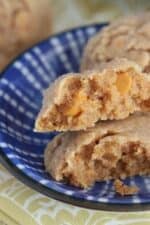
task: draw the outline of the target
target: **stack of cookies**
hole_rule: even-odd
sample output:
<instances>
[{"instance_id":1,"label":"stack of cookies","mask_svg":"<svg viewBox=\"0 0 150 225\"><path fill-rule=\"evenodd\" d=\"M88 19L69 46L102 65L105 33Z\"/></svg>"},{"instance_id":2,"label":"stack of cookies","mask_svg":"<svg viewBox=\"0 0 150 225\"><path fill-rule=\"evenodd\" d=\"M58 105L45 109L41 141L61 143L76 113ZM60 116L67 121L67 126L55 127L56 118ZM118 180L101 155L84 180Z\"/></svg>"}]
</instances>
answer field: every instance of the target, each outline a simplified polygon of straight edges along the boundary
<instances>
[{"instance_id":1,"label":"stack of cookies","mask_svg":"<svg viewBox=\"0 0 150 225\"><path fill-rule=\"evenodd\" d=\"M91 39L90 39L85 48L81 64L81 72L77 74L73 73L64 75L58 79L45 91L43 105L35 124L35 129L40 132L53 131L65 131L56 136L47 146L45 152L45 167L52 177L58 181L66 181L78 187L86 188L92 185L96 181L100 181L112 179L123 179L130 176L150 174L150 75L150 14L134 16L112 23Z\"/></svg>"}]
</instances>

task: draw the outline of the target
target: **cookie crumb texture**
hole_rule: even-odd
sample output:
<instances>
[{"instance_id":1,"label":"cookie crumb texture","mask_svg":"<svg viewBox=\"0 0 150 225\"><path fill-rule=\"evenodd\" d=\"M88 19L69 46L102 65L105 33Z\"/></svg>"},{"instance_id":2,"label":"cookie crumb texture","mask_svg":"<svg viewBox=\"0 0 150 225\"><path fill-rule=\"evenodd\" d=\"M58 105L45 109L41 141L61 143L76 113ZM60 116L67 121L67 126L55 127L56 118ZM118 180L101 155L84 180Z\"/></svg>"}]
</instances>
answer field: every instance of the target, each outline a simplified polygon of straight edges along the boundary
<instances>
[{"instance_id":1,"label":"cookie crumb texture","mask_svg":"<svg viewBox=\"0 0 150 225\"><path fill-rule=\"evenodd\" d=\"M96 126L85 131L81 131L67 132L56 136L48 145L45 151L45 164L46 170L50 173L52 177L58 181L65 181L78 187L86 188L92 185L97 181L102 181L112 179L124 178L136 175L143 175L150 174L150 138L149 140L150 132L150 113L145 113L143 114L137 114L121 121L111 121L99 122ZM124 195L128 188L124 188L124 193L120 190L123 186L119 185L119 191Z\"/></svg>"},{"instance_id":2,"label":"cookie crumb texture","mask_svg":"<svg viewBox=\"0 0 150 225\"><path fill-rule=\"evenodd\" d=\"M93 69L95 67L99 67L102 63L110 61L117 57L124 57L130 60L132 60L139 64L144 72L150 72L150 41L149 43L150 37L150 13L145 13L135 16L131 16L124 18L122 18L116 22L113 22L102 30L88 41L83 54L81 65L81 71Z\"/></svg>"},{"instance_id":3,"label":"cookie crumb texture","mask_svg":"<svg viewBox=\"0 0 150 225\"><path fill-rule=\"evenodd\" d=\"M115 179L114 185L116 193L120 194L122 196L129 195L133 195L138 193L139 192L139 188L137 186L133 186L125 185L121 180L117 179L116 181Z\"/></svg>"},{"instance_id":4,"label":"cookie crumb texture","mask_svg":"<svg viewBox=\"0 0 150 225\"><path fill-rule=\"evenodd\" d=\"M57 80L46 90L43 102L43 106L37 118L35 125L35 129L38 131L51 131L55 130L59 131L74 130L84 130L95 125L96 121L103 120L123 119L137 111L150 111L150 77L140 71L140 67L136 64L125 59L117 59L112 62L107 64L99 71L95 71L79 74L70 74L62 76Z\"/></svg>"}]
</instances>

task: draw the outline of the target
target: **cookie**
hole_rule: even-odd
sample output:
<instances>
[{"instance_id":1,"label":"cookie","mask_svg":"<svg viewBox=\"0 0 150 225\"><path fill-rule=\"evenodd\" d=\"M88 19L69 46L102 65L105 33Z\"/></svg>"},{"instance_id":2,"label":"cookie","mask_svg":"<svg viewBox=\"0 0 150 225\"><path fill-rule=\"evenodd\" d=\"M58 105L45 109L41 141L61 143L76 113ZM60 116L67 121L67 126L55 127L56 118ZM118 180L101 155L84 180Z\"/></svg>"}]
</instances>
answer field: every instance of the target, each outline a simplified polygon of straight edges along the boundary
<instances>
[{"instance_id":1,"label":"cookie","mask_svg":"<svg viewBox=\"0 0 150 225\"><path fill-rule=\"evenodd\" d=\"M52 27L51 5L49 0L10 0L0 0L0 21L1 19L0 28L1 33L0 40L0 71L2 71L7 64L15 57L20 53L34 44L46 38L51 34Z\"/></svg>"},{"instance_id":2,"label":"cookie","mask_svg":"<svg viewBox=\"0 0 150 225\"><path fill-rule=\"evenodd\" d=\"M132 60L139 64L144 72L150 72L150 17L150 13L146 13L140 15L127 17L120 20L116 22L113 22L98 33L92 38L88 42L85 48L82 59L81 66L81 71L94 69L94 67L98 67L101 63L110 61L117 57L124 57L130 60Z\"/></svg>"},{"instance_id":3,"label":"cookie","mask_svg":"<svg viewBox=\"0 0 150 225\"><path fill-rule=\"evenodd\" d=\"M137 111L150 111L150 77L142 73L140 67L136 64L125 59L117 59L109 63L106 63L101 70L87 72L79 74L69 74L62 76L58 79L45 91L42 109L39 114L36 121L35 126L35 131L55 131L80 130L84 130L95 125L96 122L100 120L115 119L123 119L127 117L131 114Z\"/></svg>"},{"instance_id":4,"label":"cookie","mask_svg":"<svg viewBox=\"0 0 150 225\"><path fill-rule=\"evenodd\" d=\"M76 131L59 134L47 145L44 157L46 170L50 173L52 177L58 181L66 181L76 186L86 188L92 185L96 181L100 181L112 179L116 179L139 175L150 174L150 113L137 113L125 119L118 121L102 121L96 124L96 126L85 131Z\"/></svg>"}]
</instances>

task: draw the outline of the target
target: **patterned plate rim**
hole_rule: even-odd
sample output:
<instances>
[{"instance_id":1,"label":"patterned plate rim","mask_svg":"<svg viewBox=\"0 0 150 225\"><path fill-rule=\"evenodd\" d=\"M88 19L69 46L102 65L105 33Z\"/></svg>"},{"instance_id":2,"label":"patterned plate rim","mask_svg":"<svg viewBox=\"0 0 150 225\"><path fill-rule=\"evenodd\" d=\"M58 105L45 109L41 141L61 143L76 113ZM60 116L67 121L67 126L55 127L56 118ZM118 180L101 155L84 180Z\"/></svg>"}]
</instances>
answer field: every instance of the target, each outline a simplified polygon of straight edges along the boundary
<instances>
[{"instance_id":1,"label":"patterned plate rim","mask_svg":"<svg viewBox=\"0 0 150 225\"><path fill-rule=\"evenodd\" d=\"M123 204L113 203L105 203L95 202L87 200L81 200L73 196L69 196L49 188L39 183L27 175L16 167L4 153L0 147L0 163L15 177L23 183L31 188L44 195L54 199L62 202L71 204L72 205L82 207L84 208L97 210L112 211L128 212L141 211L150 210L150 203ZM39 45L49 40L49 38L57 37L64 34L64 33L73 31L77 29L82 29L88 27L104 25L106 25L109 23L95 23L93 24L87 25L73 28L73 29L66 30L55 34L38 43L38 46ZM7 67L2 71L0 79L5 75L5 71L7 71L16 60L20 58L23 54L31 49L37 45L37 44L35 44L20 54L13 60L9 63Z\"/></svg>"}]
</instances>

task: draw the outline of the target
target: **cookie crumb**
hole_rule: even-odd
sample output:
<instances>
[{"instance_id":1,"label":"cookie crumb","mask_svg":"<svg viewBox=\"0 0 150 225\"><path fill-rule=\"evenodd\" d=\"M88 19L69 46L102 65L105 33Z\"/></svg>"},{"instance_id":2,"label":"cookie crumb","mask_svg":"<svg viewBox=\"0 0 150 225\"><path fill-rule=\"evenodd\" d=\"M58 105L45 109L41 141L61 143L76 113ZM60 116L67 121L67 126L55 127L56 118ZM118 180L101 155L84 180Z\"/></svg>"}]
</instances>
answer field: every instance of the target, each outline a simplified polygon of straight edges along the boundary
<instances>
[{"instance_id":1,"label":"cookie crumb","mask_svg":"<svg viewBox=\"0 0 150 225\"><path fill-rule=\"evenodd\" d=\"M138 193L139 189L137 186L129 186L124 184L121 180L118 179L114 181L114 185L116 193L120 194L122 196L129 195L133 195L137 193Z\"/></svg>"}]
</instances>

